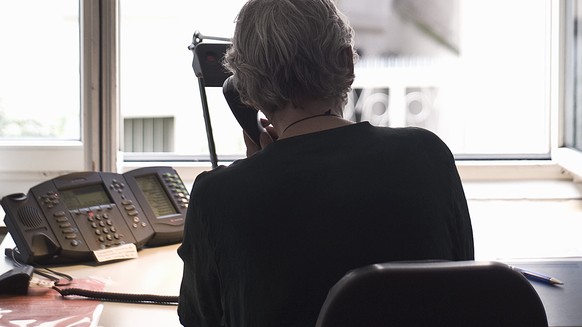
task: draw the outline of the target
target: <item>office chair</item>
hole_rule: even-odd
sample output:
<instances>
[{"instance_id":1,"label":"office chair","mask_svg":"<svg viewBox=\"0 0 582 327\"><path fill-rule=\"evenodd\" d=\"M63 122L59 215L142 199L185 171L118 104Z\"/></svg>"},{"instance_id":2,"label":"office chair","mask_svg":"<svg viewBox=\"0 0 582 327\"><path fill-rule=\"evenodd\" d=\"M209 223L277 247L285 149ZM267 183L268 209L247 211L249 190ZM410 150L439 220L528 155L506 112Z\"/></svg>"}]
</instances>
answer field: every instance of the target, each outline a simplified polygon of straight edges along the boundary
<instances>
[{"instance_id":1,"label":"office chair","mask_svg":"<svg viewBox=\"0 0 582 327\"><path fill-rule=\"evenodd\" d=\"M485 326L489 327L520 326L534 327L539 326L548 326L545 310L539 297L532 285L520 274L502 263L469 261L449 262L416 262L376 264L350 271L332 287L320 312L316 327L430 326Z\"/></svg>"}]
</instances>

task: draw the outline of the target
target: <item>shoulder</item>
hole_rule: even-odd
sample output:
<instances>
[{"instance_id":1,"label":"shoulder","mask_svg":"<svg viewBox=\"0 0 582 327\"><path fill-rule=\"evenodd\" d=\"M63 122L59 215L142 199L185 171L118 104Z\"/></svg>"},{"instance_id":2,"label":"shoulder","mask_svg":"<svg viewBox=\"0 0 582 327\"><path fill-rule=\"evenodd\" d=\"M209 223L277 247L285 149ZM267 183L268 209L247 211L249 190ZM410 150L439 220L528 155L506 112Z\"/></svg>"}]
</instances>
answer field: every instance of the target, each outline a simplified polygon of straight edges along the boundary
<instances>
[{"instance_id":1,"label":"shoulder","mask_svg":"<svg viewBox=\"0 0 582 327\"><path fill-rule=\"evenodd\" d=\"M220 166L215 169L203 172L198 175L195 180L190 195L191 199L194 199L199 203L197 204L204 203L206 198L211 199L214 197L214 191L220 188L217 184L217 179L219 179L225 167Z\"/></svg>"},{"instance_id":2,"label":"shoulder","mask_svg":"<svg viewBox=\"0 0 582 327\"><path fill-rule=\"evenodd\" d=\"M209 190L213 188L212 186L216 184L216 181L220 179L225 174L225 170L228 167L223 166L219 166L211 170L200 173L196 178L194 182L192 190L192 194L197 194L204 193Z\"/></svg>"},{"instance_id":3,"label":"shoulder","mask_svg":"<svg viewBox=\"0 0 582 327\"><path fill-rule=\"evenodd\" d=\"M232 189L239 184L244 185L245 181L250 178L253 173L252 166L247 163L248 159L242 159L234 162L227 166L220 166L212 170L206 171L197 176L192 187L191 198L212 200L225 193L225 187Z\"/></svg>"},{"instance_id":4,"label":"shoulder","mask_svg":"<svg viewBox=\"0 0 582 327\"><path fill-rule=\"evenodd\" d=\"M428 141L440 141L440 138L433 132L427 129L422 128L418 127L389 127L373 126L369 125L371 129L378 133L386 135L397 136L410 139L420 139Z\"/></svg>"},{"instance_id":5,"label":"shoulder","mask_svg":"<svg viewBox=\"0 0 582 327\"><path fill-rule=\"evenodd\" d=\"M418 150L426 150L450 152L449 148L441 138L433 132L424 128L414 127L384 127L370 126L369 129L373 135L375 135L380 138L394 142L407 147L414 147Z\"/></svg>"},{"instance_id":6,"label":"shoulder","mask_svg":"<svg viewBox=\"0 0 582 327\"><path fill-rule=\"evenodd\" d=\"M408 127L406 128L402 128L412 138L417 142L421 144L425 144L431 147L436 147L440 149L444 149L449 150L448 147L442 139L438 135L431 131L426 129L415 127Z\"/></svg>"}]
</instances>

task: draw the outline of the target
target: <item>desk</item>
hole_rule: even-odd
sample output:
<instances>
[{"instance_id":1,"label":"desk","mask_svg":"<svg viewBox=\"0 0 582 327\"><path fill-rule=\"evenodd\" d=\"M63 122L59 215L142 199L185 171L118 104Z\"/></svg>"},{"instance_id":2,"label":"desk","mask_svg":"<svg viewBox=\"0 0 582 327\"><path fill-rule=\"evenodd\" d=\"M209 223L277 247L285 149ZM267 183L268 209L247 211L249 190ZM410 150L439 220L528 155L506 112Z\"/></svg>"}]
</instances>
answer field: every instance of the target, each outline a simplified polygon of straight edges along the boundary
<instances>
[{"instance_id":1,"label":"desk","mask_svg":"<svg viewBox=\"0 0 582 327\"><path fill-rule=\"evenodd\" d=\"M520 260L507 262L506 263L525 269L533 271L557 278L565 283L560 286L555 286L533 281L531 282L538 293L544 305L550 326L582 326L582 258L571 259Z\"/></svg>"},{"instance_id":2,"label":"desk","mask_svg":"<svg viewBox=\"0 0 582 327\"><path fill-rule=\"evenodd\" d=\"M147 249L139 251L139 258L96 266L80 265L59 267L57 270L71 275L75 278L95 278L107 281L106 291L132 293L145 293L165 295L178 295L182 272L182 262L176 252L179 244ZM569 326L582 326L582 262L582 258L572 259L525 260L503 261L509 264L555 277L565 282L564 286L552 286L536 282L531 282L541 298L547 313L549 325L554 327ZM167 327L180 326L175 306L105 302L99 325L107 327L126 326L163 326ZM3 254L5 248L15 246L9 234L1 245L0 272L8 270L13 264Z\"/></svg>"},{"instance_id":3,"label":"desk","mask_svg":"<svg viewBox=\"0 0 582 327\"><path fill-rule=\"evenodd\" d=\"M179 244L154 248L147 248L138 252L139 258L110 263L97 266L81 265L65 266L54 269L77 278L95 278L106 282L105 291L129 293L141 293L165 295L178 295L182 274L182 262L176 252ZM161 326L168 327L181 326L177 314L177 306L167 305L140 304L105 302L98 326L110 327L141 326ZM13 266L11 261L4 256L4 249L15 246L12 239L8 234L0 246L0 272L2 273L8 270Z\"/></svg>"}]
</instances>

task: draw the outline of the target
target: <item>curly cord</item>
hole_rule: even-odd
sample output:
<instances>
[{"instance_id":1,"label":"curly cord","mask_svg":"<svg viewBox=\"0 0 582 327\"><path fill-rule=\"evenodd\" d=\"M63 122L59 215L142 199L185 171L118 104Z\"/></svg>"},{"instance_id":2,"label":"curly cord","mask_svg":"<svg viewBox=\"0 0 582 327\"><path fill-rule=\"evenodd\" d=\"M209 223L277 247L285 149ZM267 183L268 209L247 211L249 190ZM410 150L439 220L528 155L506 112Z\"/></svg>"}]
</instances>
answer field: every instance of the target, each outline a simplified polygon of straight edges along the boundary
<instances>
[{"instance_id":1,"label":"curly cord","mask_svg":"<svg viewBox=\"0 0 582 327\"><path fill-rule=\"evenodd\" d=\"M151 304L178 305L178 296L170 296L147 294L134 294L122 293L104 292L75 288L69 288L63 289L53 286L54 289L64 297L69 296L80 296L97 300L113 302L123 302L132 303Z\"/></svg>"}]
</instances>

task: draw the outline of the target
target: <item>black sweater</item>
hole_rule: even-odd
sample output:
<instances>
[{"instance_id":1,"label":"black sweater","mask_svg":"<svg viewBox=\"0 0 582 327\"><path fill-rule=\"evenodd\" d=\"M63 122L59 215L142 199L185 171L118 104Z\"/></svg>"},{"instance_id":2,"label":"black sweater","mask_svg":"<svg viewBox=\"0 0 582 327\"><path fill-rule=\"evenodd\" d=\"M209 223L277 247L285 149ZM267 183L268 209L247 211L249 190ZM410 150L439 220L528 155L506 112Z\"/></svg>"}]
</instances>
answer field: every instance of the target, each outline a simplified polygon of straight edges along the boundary
<instances>
[{"instance_id":1,"label":"black sweater","mask_svg":"<svg viewBox=\"0 0 582 327\"><path fill-rule=\"evenodd\" d=\"M434 134L423 129L374 127L367 122L280 140L251 157L200 175L193 186L185 228L184 240L178 252L185 263L178 311L182 324L188 326L228 326L233 327L314 326L320 309L330 288L349 270L369 264L402 260L440 259L447 260L472 260L474 256L472 228L466 201L454 160L447 146Z\"/></svg>"}]
</instances>

